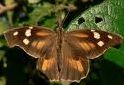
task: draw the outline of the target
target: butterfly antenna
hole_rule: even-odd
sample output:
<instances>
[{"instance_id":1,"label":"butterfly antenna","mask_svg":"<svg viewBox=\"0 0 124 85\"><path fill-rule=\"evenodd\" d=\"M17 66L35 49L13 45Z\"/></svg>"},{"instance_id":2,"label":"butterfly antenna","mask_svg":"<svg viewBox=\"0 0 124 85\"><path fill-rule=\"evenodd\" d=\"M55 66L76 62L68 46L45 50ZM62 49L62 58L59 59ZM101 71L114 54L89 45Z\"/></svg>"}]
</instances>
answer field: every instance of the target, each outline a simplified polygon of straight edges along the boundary
<instances>
[{"instance_id":1,"label":"butterfly antenna","mask_svg":"<svg viewBox=\"0 0 124 85\"><path fill-rule=\"evenodd\" d=\"M63 19L63 12L61 12L63 11L59 12L60 16L58 16L58 22L59 28L62 28L64 23L70 12L69 10L66 15L65 15Z\"/></svg>"},{"instance_id":2,"label":"butterfly antenna","mask_svg":"<svg viewBox=\"0 0 124 85\"><path fill-rule=\"evenodd\" d=\"M66 15L64 17L61 23L61 25L62 27L64 23L68 16L70 12L69 10Z\"/></svg>"}]
</instances>

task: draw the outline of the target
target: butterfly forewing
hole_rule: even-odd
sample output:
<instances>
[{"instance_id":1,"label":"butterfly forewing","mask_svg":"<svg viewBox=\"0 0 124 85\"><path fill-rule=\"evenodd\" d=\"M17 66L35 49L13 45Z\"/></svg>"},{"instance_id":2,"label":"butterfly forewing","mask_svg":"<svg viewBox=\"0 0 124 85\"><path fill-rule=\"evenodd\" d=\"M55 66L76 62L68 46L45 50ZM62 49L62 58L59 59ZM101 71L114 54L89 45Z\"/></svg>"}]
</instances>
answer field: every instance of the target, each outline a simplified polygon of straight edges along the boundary
<instances>
[{"instance_id":1,"label":"butterfly forewing","mask_svg":"<svg viewBox=\"0 0 124 85\"><path fill-rule=\"evenodd\" d=\"M42 55L48 47L50 47L54 41L56 34L55 36L54 32L43 27L38 26L34 27L29 27L25 26L27 27L22 27L21 29L21 27L16 29L12 29L4 33L4 34L9 46L11 47L15 46L19 46L20 47L24 50L30 55L33 57L38 58L42 56Z\"/></svg>"},{"instance_id":2,"label":"butterfly forewing","mask_svg":"<svg viewBox=\"0 0 124 85\"><path fill-rule=\"evenodd\" d=\"M74 30L76 31L67 32L66 37L68 40L71 46L74 46L75 48L79 48L81 52L82 54L83 52L83 55L89 59L93 59L98 57L106 51L106 49L107 49L112 46L119 45L122 41L122 37L121 37L118 35L111 33L103 31L97 30Z\"/></svg>"}]
</instances>

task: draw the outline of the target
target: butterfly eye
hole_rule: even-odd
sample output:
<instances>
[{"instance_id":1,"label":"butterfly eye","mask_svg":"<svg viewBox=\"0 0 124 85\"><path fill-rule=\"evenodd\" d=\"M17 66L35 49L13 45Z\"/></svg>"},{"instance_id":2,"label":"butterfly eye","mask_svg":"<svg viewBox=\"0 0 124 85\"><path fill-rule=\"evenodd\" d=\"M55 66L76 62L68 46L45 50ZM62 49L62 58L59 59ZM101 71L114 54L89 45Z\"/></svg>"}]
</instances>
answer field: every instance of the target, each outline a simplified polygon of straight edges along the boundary
<instances>
[{"instance_id":1,"label":"butterfly eye","mask_svg":"<svg viewBox=\"0 0 124 85\"><path fill-rule=\"evenodd\" d=\"M85 19L82 17L81 16L78 20L78 23L79 25L83 23L84 21L85 23Z\"/></svg>"},{"instance_id":2,"label":"butterfly eye","mask_svg":"<svg viewBox=\"0 0 124 85\"><path fill-rule=\"evenodd\" d=\"M100 17L95 17L95 23L99 23L100 22L104 20Z\"/></svg>"}]
</instances>

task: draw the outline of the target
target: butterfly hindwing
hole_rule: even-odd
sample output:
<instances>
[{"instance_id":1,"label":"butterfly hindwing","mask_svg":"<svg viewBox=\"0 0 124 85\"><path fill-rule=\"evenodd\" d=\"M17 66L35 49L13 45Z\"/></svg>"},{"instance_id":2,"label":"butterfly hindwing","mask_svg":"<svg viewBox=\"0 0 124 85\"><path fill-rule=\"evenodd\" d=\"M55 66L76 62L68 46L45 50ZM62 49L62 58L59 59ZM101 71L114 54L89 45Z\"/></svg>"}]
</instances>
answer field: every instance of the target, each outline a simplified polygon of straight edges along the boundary
<instances>
[{"instance_id":1,"label":"butterfly hindwing","mask_svg":"<svg viewBox=\"0 0 124 85\"><path fill-rule=\"evenodd\" d=\"M67 35L66 36L70 44L70 45L74 46L81 49L79 50L82 51L83 55L89 59L93 59L98 57L105 52L108 48L112 46L119 45L122 41L122 39L119 35L103 31L99 30L76 30L68 32L67 31Z\"/></svg>"},{"instance_id":2,"label":"butterfly hindwing","mask_svg":"<svg viewBox=\"0 0 124 85\"><path fill-rule=\"evenodd\" d=\"M56 81L54 80L58 81L57 80L59 81L59 73L58 69L57 56L56 43L57 42L53 43L53 44L50 48L49 46L49 51L48 49L44 55L44 57L39 58L37 64L37 69L38 69L46 75L50 81Z\"/></svg>"},{"instance_id":3,"label":"butterfly hindwing","mask_svg":"<svg viewBox=\"0 0 124 85\"><path fill-rule=\"evenodd\" d=\"M89 61L86 56L84 56L80 49L75 47L76 46L73 46L69 43L67 42L71 42L65 39L66 41L63 42L62 51L63 51L62 53L63 55L61 60L63 61L61 61L62 63L60 75L62 81L67 81L74 82L72 81L78 82L82 79L86 77L89 71Z\"/></svg>"},{"instance_id":4,"label":"butterfly hindwing","mask_svg":"<svg viewBox=\"0 0 124 85\"><path fill-rule=\"evenodd\" d=\"M18 46L28 53L30 55L33 57L38 58L42 56L43 52L45 52L45 50L49 47L47 46L51 46L54 40L55 36L54 32L43 27L37 26L33 27L29 27L25 26L27 27L21 27L16 29L12 29L4 33L4 35L7 41L9 46L11 47ZM52 42L49 42L50 41Z\"/></svg>"}]
</instances>

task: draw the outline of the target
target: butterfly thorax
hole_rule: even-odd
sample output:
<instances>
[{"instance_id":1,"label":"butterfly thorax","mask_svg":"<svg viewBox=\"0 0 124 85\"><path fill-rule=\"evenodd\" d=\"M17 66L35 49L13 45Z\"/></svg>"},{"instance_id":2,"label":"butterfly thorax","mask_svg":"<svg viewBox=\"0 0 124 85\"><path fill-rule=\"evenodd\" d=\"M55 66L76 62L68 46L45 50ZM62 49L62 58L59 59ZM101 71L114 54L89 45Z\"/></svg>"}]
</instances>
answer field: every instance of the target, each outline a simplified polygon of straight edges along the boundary
<instances>
[{"instance_id":1,"label":"butterfly thorax","mask_svg":"<svg viewBox=\"0 0 124 85\"><path fill-rule=\"evenodd\" d=\"M57 28L56 32L57 36L57 58L58 62L57 60L58 68L59 73L61 71L60 67L61 69L62 61L61 63L62 57L62 49L63 37L64 31L62 27L58 27L60 28Z\"/></svg>"}]
</instances>

